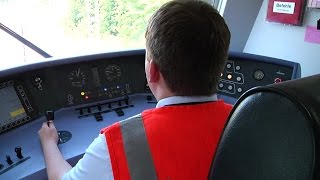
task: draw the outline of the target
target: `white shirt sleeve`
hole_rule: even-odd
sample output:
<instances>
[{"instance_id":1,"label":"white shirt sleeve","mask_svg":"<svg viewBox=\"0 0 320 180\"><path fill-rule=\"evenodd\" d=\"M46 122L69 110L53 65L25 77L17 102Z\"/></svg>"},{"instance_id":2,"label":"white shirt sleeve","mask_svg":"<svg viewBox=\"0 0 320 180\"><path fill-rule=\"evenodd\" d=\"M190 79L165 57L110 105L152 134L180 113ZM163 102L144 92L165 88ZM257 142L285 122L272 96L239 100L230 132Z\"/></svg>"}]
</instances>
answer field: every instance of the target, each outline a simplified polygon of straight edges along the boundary
<instances>
[{"instance_id":1,"label":"white shirt sleeve","mask_svg":"<svg viewBox=\"0 0 320 180\"><path fill-rule=\"evenodd\" d=\"M114 179L109 153L107 146L106 140L104 134L99 134L99 135L91 144L87 149L82 159L79 160L75 167L74 167L62 177L62 180L70 180L93 179L101 179L112 180Z\"/></svg>"}]
</instances>

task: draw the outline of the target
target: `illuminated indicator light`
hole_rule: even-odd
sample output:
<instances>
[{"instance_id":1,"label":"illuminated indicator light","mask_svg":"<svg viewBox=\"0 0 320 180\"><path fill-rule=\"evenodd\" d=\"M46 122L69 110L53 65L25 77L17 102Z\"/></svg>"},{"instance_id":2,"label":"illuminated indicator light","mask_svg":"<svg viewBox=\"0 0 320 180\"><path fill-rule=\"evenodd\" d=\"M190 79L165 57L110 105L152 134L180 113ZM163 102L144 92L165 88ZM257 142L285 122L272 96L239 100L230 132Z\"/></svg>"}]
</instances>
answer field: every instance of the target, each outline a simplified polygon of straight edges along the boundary
<instances>
[{"instance_id":1,"label":"illuminated indicator light","mask_svg":"<svg viewBox=\"0 0 320 180\"><path fill-rule=\"evenodd\" d=\"M277 77L274 81L274 83L281 83L282 81L282 79L278 78Z\"/></svg>"},{"instance_id":2,"label":"illuminated indicator light","mask_svg":"<svg viewBox=\"0 0 320 180\"><path fill-rule=\"evenodd\" d=\"M223 73L221 73L221 78L223 75Z\"/></svg>"},{"instance_id":3,"label":"illuminated indicator light","mask_svg":"<svg viewBox=\"0 0 320 180\"><path fill-rule=\"evenodd\" d=\"M230 74L228 75L227 76L227 77L229 80L232 79L232 75Z\"/></svg>"},{"instance_id":4,"label":"illuminated indicator light","mask_svg":"<svg viewBox=\"0 0 320 180\"><path fill-rule=\"evenodd\" d=\"M81 92L81 96L84 96L85 94L85 92Z\"/></svg>"},{"instance_id":5,"label":"illuminated indicator light","mask_svg":"<svg viewBox=\"0 0 320 180\"><path fill-rule=\"evenodd\" d=\"M107 91L107 88L105 88L102 90Z\"/></svg>"},{"instance_id":6,"label":"illuminated indicator light","mask_svg":"<svg viewBox=\"0 0 320 180\"><path fill-rule=\"evenodd\" d=\"M121 86L117 86L117 89L121 88L119 87Z\"/></svg>"},{"instance_id":7,"label":"illuminated indicator light","mask_svg":"<svg viewBox=\"0 0 320 180\"><path fill-rule=\"evenodd\" d=\"M85 99L89 99L89 96L85 96Z\"/></svg>"}]
</instances>

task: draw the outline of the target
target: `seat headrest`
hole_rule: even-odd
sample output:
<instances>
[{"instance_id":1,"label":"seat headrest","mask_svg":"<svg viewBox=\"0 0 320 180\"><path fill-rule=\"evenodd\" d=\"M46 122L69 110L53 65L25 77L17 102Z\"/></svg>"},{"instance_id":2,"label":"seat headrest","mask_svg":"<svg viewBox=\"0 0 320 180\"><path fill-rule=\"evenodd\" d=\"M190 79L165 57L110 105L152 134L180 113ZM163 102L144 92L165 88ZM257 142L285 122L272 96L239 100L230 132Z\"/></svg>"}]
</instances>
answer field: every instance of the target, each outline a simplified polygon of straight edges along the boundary
<instances>
[{"instance_id":1,"label":"seat headrest","mask_svg":"<svg viewBox=\"0 0 320 180\"><path fill-rule=\"evenodd\" d=\"M282 83L270 85L267 89L271 89L290 98L294 101L297 101L300 105L304 106L306 111L308 111L308 112L318 125L319 128L320 124L320 74L318 75L312 76L300 79L288 81Z\"/></svg>"},{"instance_id":2,"label":"seat headrest","mask_svg":"<svg viewBox=\"0 0 320 180\"><path fill-rule=\"evenodd\" d=\"M209 176L209 179L244 179L248 180L255 179L317 179L319 176L316 171L319 167L319 142L320 108L320 75L285 82L264 87L255 88L245 93L236 103L231 113L217 149Z\"/></svg>"}]
</instances>

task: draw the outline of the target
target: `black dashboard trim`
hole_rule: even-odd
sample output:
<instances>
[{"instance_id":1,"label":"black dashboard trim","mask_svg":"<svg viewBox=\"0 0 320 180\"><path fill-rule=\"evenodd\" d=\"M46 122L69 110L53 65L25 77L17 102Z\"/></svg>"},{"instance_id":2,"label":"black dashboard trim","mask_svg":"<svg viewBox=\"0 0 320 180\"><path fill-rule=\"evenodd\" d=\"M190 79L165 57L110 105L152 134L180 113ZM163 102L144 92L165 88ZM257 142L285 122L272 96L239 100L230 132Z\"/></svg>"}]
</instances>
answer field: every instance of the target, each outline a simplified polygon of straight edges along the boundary
<instances>
[{"instance_id":1,"label":"black dashboard trim","mask_svg":"<svg viewBox=\"0 0 320 180\"><path fill-rule=\"evenodd\" d=\"M132 56L145 55L145 50L143 49L136 49L138 50L123 51L113 52L109 52L98 54L87 55L74 57L58 58L52 58L44 59L44 62L37 63L33 64L30 64L13 68L0 71L0 78L1 78L18 74L22 73L39 69L43 69L45 68L71 64L88 62L92 61L96 61L98 59L110 58L127 57Z\"/></svg>"}]
</instances>

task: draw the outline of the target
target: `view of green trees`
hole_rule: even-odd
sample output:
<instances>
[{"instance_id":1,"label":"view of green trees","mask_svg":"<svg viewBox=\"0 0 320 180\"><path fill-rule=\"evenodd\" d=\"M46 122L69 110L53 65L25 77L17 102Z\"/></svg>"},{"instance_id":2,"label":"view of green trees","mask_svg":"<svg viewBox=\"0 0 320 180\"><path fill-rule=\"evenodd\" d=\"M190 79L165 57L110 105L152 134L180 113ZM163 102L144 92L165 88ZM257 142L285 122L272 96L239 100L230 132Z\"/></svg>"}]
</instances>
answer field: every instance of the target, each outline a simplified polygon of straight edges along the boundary
<instances>
[{"instance_id":1,"label":"view of green trees","mask_svg":"<svg viewBox=\"0 0 320 180\"><path fill-rule=\"evenodd\" d=\"M90 37L114 38L121 39L123 42L132 43L136 41L141 41L144 37L145 32L148 20L153 13L164 3L169 0L69 0L70 6L68 14L66 18L66 26L70 32L75 33L81 36Z\"/></svg>"}]
</instances>

